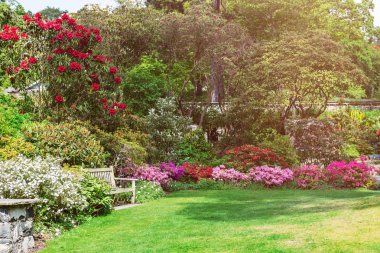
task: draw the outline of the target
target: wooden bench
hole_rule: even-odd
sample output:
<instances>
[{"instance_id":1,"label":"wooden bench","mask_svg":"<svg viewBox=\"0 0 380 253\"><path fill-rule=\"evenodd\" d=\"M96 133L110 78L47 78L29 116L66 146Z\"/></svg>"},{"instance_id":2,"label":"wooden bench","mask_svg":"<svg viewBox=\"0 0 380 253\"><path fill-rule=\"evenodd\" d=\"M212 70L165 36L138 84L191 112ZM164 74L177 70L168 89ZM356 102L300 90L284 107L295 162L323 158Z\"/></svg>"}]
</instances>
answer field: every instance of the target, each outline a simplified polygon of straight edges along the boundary
<instances>
[{"instance_id":1,"label":"wooden bench","mask_svg":"<svg viewBox=\"0 0 380 253\"><path fill-rule=\"evenodd\" d=\"M111 168L100 168L88 169L84 169L84 171L90 174L90 175L105 181L111 186L111 189L110 194L114 195L115 194L123 193L128 192L132 192L132 196L131 203L133 204L135 203L136 193L136 188L135 181L137 181L137 179L127 178L115 178L114 175L113 167L109 167ZM119 187L116 185L116 181L129 181L133 182L131 188L123 188Z\"/></svg>"}]
</instances>

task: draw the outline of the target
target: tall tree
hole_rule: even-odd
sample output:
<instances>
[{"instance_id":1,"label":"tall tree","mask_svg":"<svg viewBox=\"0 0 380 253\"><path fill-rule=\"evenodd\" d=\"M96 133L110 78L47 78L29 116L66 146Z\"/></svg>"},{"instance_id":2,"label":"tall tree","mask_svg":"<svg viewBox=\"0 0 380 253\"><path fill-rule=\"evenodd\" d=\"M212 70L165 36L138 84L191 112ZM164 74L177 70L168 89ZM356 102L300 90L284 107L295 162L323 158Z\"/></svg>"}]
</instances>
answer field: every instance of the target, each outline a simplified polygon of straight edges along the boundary
<instances>
[{"instance_id":1,"label":"tall tree","mask_svg":"<svg viewBox=\"0 0 380 253\"><path fill-rule=\"evenodd\" d=\"M40 11L41 15L42 15L49 20L54 20L61 16L63 14L69 12L66 10L62 10L58 8L54 7L49 7L49 6L44 9Z\"/></svg>"}]
</instances>

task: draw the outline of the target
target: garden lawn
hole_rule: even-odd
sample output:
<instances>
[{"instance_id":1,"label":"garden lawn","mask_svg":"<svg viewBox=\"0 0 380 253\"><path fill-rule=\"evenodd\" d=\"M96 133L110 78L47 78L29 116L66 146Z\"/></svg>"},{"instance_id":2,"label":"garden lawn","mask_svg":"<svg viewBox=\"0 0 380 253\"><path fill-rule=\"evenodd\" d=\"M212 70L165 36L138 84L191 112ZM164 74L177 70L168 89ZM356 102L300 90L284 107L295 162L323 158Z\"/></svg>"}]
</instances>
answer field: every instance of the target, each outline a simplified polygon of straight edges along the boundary
<instances>
[{"instance_id":1,"label":"garden lawn","mask_svg":"<svg viewBox=\"0 0 380 253\"><path fill-rule=\"evenodd\" d=\"M42 253L63 252L103 253L120 252L130 253L147 252L291 252L380 252L380 192L360 190L350 191L317 191L283 190L258 191L248 190L221 190L219 191L187 191L177 192L165 198L132 208L114 212L108 216L96 218L56 239L49 241Z\"/></svg>"}]
</instances>

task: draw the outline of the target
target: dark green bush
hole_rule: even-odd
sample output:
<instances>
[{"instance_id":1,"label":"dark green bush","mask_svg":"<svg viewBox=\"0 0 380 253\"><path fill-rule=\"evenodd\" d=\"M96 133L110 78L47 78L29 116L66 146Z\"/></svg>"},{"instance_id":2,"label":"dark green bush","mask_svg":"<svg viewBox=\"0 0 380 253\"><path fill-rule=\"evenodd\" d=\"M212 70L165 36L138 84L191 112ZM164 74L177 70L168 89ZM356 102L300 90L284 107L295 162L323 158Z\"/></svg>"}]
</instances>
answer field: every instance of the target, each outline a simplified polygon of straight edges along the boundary
<instances>
[{"instance_id":1,"label":"dark green bush","mask_svg":"<svg viewBox=\"0 0 380 253\"><path fill-rule=\"evenodd\" d=\"M176 160L181 164L185 162L205 164L209 164L213 160L214 156L212 149L212 145L205 140L205 133L201 129L197 129L197 130L187 133L182 140L178 145L176 151Z\"/></svg>"}]
</instances>

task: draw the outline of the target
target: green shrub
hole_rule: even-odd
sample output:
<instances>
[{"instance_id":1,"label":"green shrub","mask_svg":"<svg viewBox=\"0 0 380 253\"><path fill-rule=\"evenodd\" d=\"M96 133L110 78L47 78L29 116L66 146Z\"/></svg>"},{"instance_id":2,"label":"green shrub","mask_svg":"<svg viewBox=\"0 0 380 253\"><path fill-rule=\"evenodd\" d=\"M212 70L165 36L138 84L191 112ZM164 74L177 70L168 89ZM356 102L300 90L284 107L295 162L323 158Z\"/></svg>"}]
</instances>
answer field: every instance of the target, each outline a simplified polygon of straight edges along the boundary
<instances>
[{"instance_id":1,"label":"green shrub","mask_svg":"<svg viewBox=\"0 0 380 253\"><path fill-rule=\"evenodd\" d=\"M21 135L21 131L24 125L30 121L31 116L27 114L20 114L20 111L17 106L16 102L12 101L10 97L2 94L0 94L0 136L16 136Z\"/></svg>"},{"instance_id":2,"label":"green shrub","mask_svg":"<svg viewBox=\"0 0 380 253\"><path fill-rule=\"evenodd\" d=\"M205 164L209 164L213 160L214 156L212 152L212 145L205 140L204 132L200 129L185 134L183 139L178 145L176 149L176 157L178 158L175 160L181 164L185 162Z\"/></svg>"},{"instance_id":3,"label":"green shrub","mask_svg":"<svg viewBox=\"0 0 380 253\"><path fill-rule=\"evenodd\" d=\"M82 122L81 124L87 127L99 142L106 152L110 154L107 160L107 164L111 164L117 168L124 167L126 162L131 160L134 164L140 165L146 162L147 157L147 153L144 147L140 146L140 142L147 145L147 136L139 132L134 132L129 129L118 130L113 133L106 132L94 126L92 126Z\"/></svg>"},{"instance_id":4,"label":"green shrub","mask_svg":"<svg viewBox=\"0 0 380 253\"><path fill-rule=\"evenodd\" d=\"M36 148L37 154L45 157L49 155L56 157L60 157L63 161L65 163L72 165L82 165L86 167L96 167L104 165L105 161L109 154L106 153L98 140L90 132L87 128L81 126L76 122L71 123L61 123L57 124L49 123L39 123L30 125L25 131L24 135L25 135L27 141L31 142Z\"/></svg>"},{"instance_id":5,"label":"green shrub","mask_svg":"<svg viewBox=\"0 0 380 253\"><path fill-rule=\"evenodd\" d=\"M276 130L272 129L271 129L269 133L263 136L263 135L259 136L260 142L258 139L258 146L262 147L263 148L269 148L273 150L275 154L276 154L284 158L285 162L290 165L295 165L299 163L299 159L295 149L292 144L288 135L284 135L278 134Z\"/></svg>"},{"instance_id":6,"label":"green shrub","mask_svg":"<svg viewBox=\"0 0 380 253\"><path fill-rule=\"evenodd\" d=\"M123 84L124 93L128 102L128 108L138 115L146 115L149 109L153 107L159 98L163 97L165 93L167 84L167 79L165 75L166 65L156 59L147 56L143 56L140 63L132 67L127 73L125 82Z\"/></svg>"},{"instance_id":7,"label":"green shrub","mask_svg":"<svg viewBox=\"0 0 380 253\"><path fill-rule=\"evenodd\" d=\"M149 151L152 162L159 162L163 161L176 160L176 148L182 140L184 136L189 130L188 126L191 124L191 119L176 114L176 110L177 110L175 102L173 98L168 98L164 99L159 99L155 108L149 111L149 115L147 117L149 133L150 133L153 146Z\"/></svg>"},{"instance_id":8,"label":"green shrub","mask_svg":"<svg viewBox=\"0 0 380 253\"><path fill-rule=\"evenodd\" d=\"M21 154L25 156L26 157L31 157L35 155L36 151L34 146L30 143L25 141L23 138L19 137L1 137L0 140L0 160L8 160L16 157Z\"/></svg>"},{"instance_id":9,"label":"green shrub","mask_svg":"<svg viewBox=\"0 0 380 253\"><path fill-rule=\"evenodd\" d=\"M111 212L112 208L112 198L109 194L111 188L108 183L97 178L89 175L86 173L81 181L81 189L80 191L81 195L85 197L88 204L86 208L83 212L85 215L89 215L93 216L106 214Z\"/></svg>"},{"instance_id":10,"label":"green shrub","mask_svg":"<svg viewBox=\"0 0 380 253\"><path fill-rule=\"evenodd\" d=\"M375 111L369 112L362 111L355 109L349 108L336 111L328 112L322 116L332 121L336 124L339 129L344 140L343 151L346 155L346 159L358 158L358 156L354 157L357 153L362 154L372 154L374 151L371 143L375 141L375 136L374 131L379 124L380 118L380 113Z\"/></svg>"},{"instance_id":11,"label":"green shrub","mask_svg":"<svg viewBox=\"0 0 380 253\"><path fill-rule=\"evenodd\" d=\"M152 182L146 181L137 181L136 186L136 202L141 203L149 202L149 201L153 200L158 199L164 196L165 194L163 190L160 185L158 185Z\"/></svg>"}]
</instances>

